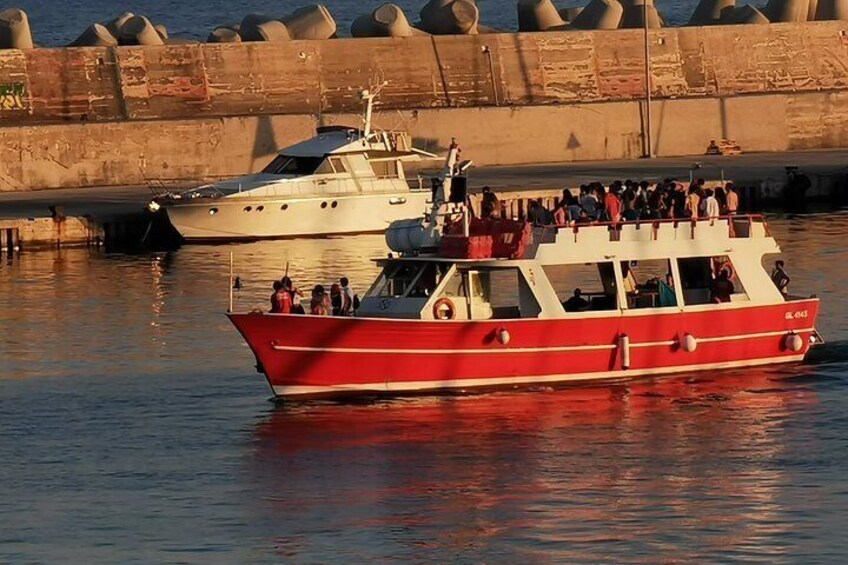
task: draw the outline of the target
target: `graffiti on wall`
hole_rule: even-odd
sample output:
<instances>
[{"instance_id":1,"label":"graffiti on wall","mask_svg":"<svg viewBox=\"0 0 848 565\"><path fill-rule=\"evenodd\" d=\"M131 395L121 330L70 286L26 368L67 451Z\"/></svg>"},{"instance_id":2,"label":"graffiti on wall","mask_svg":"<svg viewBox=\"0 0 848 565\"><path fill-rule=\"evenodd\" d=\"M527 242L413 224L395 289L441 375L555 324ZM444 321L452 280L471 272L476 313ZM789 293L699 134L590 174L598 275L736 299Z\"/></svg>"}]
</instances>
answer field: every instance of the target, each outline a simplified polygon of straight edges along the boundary
<instances>
[{"instance_id":1,"label":"graffiti on wall","mask_svg":"<svg viewBox=\"0 0 848 565\"><path fill-rule=\"evenodd\" d=\"M13 83L0 83L0 111L15 110L26 110L25 100L27 92L26 85L27 84L17 82Z\"/></svg>"}]
</instances>

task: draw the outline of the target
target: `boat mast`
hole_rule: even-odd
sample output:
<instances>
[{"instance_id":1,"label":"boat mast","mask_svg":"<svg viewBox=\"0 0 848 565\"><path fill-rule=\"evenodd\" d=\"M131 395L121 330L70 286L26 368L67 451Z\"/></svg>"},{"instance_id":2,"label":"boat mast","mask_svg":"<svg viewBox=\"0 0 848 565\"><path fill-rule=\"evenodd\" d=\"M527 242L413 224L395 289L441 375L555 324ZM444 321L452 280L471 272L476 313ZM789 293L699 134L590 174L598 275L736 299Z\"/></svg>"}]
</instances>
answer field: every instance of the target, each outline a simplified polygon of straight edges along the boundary
<instances>
[{"instance_id":1,"label":"boat mast","mask_svg":"<svg viewBox=\"0 0 848 565\"><path fill-rule=\"evenodd\" d=\"M366 138L370 135L372 128L372 117L374 100L379 94L383 87L388 84L388 81L384 81L383 83L370 89L365 89L360 92L360 97L366 104L364 122L364 137Z\"/></svg>"}]
</instances>

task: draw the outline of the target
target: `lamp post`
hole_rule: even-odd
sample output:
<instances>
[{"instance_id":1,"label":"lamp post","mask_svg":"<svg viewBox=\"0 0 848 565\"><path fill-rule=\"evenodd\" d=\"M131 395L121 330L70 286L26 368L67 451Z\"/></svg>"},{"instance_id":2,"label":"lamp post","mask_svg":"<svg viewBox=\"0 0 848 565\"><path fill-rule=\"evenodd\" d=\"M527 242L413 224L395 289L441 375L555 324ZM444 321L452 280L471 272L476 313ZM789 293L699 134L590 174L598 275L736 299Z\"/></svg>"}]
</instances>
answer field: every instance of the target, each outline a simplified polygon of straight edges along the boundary
<instances>
[{"instance_id":1,"label":"lamp post","mask_svg":"<svg viewBox=\"0 0 848 565\"><path fill-rule=\"evenodd\" d=\"M653 158L654 156L652 141L652 116L651 103L652 99L651 86L651 69L649 39L648 8L648 0L643 0L644 47L645 61L645 86L646 108L646 123L644 139L645 140L644 155L645 158Z\"/></svg>"}]
</instances>

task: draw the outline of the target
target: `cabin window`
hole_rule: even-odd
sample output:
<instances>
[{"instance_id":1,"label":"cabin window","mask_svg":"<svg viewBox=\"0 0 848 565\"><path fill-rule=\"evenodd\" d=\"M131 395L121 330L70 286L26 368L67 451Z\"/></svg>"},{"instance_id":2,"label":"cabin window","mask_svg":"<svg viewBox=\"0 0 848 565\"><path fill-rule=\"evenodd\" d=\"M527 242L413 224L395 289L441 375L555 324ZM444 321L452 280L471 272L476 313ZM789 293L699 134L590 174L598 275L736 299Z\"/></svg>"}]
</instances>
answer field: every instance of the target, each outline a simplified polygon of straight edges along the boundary
<instances>
[{"instance_id":1,"label":"cabin window","mask_svg":"<svg viewBox=\"0 0 848 565\"><path fill-rule=\"evenodd\" d=\"M292 175L301 176L315 174L329 174L333 172L332 168L324 157L296 157L279 155L261 171L261 173L283 175Z\"/></svg>"},{"instance_id":2,"label":"cabin window","mask_svg":"<svg viewBox=\"0 0 848 565\"><path fill-rule=\"evenodd\" d=\"M561 303L566 312L605 311L618 309L617 298L617 289L614 271L614 266L612 262L565 265L550 265L542 268L554 288Z\"/></svg>"},{"instance_id":3,"label":"cabin window","mask_svg":"<svg viewBox=\"0 0 848 565\"><path fill-rule=\"evenodd\" d=\"M427 262L400 262L386 267L382 275L369 292L368 296L388 297L399 298L403 297L418 298L429 297L438 286L450 266L446 264Z\"/></svg>"},{"instance_id":4,"label":"cabin window","mask_svg":"<svg viewBox=\"0 0 848 565\"><path fill-rule=\"evenodd\" d=\"M329 160L336 174L337 173L347 173L347 168L344 162L341 158L337 157L330 157Z\"/></svg>"},{"instance_id":5,"label":"cabin window","mask_svg":"<svg viewBox=\"0 0 848 565\"><path fill-rule=\"evenodd\" d=\"M371 164L375 174L379 178L398 178L398 165L396 160L387 160L385 161L372 161Z\"/></svg>"},{"instance_id":6,"label":"cabin window","mask_svg":"<svg viewBox=\"0 0 848 565\"><path fill-rule=\"evenodd\" d=\"M729 258L724 256L679 259L678 263L685 305L697 305L748 300L748 297L736 274L736 270Z\"/></svg>"},{"instance_id":7,"label":"cabin window","mask_svg":"<svg viewBox=\"0 0 848 565\"><path fill-rule=\"evenodd\" d=\"M541 311L539 304L520 270L516 268L470 270L466 272L470 307L473 319L508 319L537 317Z\"/></svg>"},{"instance_id":8,"label":"cabin window","mask_svg":"<svg viewBox=\"0 0 848 565\"><path fill-rule=\"evenodd\" d=\"M670 260L648 260L646 261L622 261L621 265L623 289L626 294L627 305L628 309L656 308L677 306Z\"/></svg>"}]
</instances>

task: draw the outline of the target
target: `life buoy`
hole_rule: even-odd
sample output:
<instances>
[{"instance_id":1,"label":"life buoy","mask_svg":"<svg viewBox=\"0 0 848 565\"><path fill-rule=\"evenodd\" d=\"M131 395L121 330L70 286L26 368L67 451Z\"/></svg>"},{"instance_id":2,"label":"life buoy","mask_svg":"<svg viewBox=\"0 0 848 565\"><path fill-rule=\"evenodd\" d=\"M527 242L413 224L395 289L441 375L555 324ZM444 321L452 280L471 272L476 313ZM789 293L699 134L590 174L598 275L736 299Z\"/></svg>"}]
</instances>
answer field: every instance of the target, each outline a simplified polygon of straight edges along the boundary
<instances>
[{"instance_id":1,"label":"life buoy","mask_svg":"<svg viewBox=\"0 0 848 565\"><path fill-rule=\"evenodd\" d=\"M456 315L456 309L452 301L447 298L441 298L435 302L433 306L433 317L437 320L453 320Z\"/></svg>"}]
</instances>

